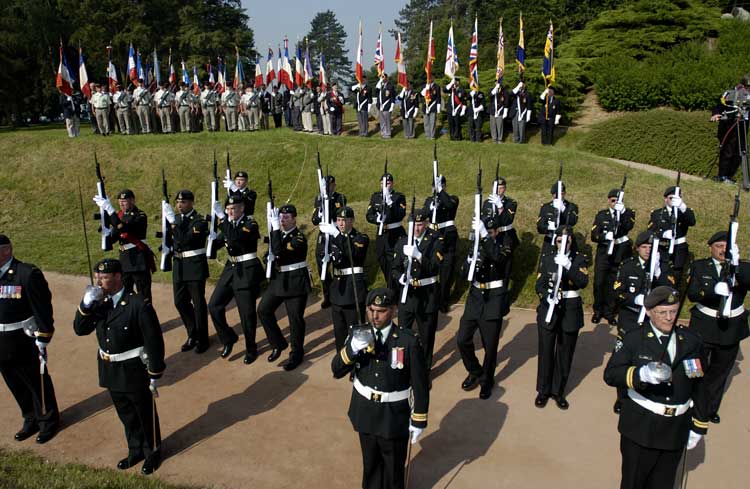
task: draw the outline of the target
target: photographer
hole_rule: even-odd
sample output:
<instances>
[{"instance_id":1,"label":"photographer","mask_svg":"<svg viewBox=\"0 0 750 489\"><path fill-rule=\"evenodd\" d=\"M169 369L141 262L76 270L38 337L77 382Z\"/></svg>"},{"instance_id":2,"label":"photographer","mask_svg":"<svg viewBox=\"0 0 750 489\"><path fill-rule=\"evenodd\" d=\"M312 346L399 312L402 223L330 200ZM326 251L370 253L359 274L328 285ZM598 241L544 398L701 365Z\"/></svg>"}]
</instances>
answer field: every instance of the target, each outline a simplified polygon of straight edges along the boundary
<instances>
[{"instance_id":1,"label":"photographer","mask_svg":"<svg viewBox=\"0 0 750 489\"><path fill-rule=\"evenodd\" d=\"M743 154L747 152L748 117L750 106L750 77L746 74L742 81L732 90L727 91L722 95L720 104L712 110L711 122L719 122L717 137L720 145L718 174L714 179L719 182L734 184L733 177L741 163Z\"/></svg>"}]
</instances>

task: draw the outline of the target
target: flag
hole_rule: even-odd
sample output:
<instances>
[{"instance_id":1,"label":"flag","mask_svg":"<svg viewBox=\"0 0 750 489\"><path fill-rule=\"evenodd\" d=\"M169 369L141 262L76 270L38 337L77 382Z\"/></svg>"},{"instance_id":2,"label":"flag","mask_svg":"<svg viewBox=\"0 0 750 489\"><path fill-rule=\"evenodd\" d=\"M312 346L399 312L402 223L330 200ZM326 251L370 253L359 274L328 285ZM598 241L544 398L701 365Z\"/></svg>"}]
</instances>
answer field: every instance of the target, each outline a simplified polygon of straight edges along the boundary
<instances>
[{"instance_id":1,"label":"flag","mask_svg":"<svg viewBox=\"0 0 750 489\"><path fill-rule=\"evenodd\" d=\"M200 84L197 72L197 69L195 65L193 67L193 81L192 85L193 92L196 96L200 94Z\"/></svg>"},{"instance_id":2,"label":"flag","mask_svg":"<svg viewBox=\"0 0 750 489\"><path fill-rule=\"evenodd\" d=\"M395 57L394 61L397 67L398 79L398 84L405 88L406 88L408 84L406 71L402 53L402 45L400 31L397 35L397 41L396 48Z\"/></svg>"},{"instance_id":3,"label":"flag","mask_svg":"<svg viewBox=\"0 0 750 489\"><path fill-rule=\"evenodd\" d=\"M111 60L111 52L112 48L109 44L106 49L107 49L108 57L107 74L109 89L110 93L115 93L117 86L117 74L116 69L114 65Z\"/></svg>"},{"instance_id":4,"label":"flag","mask_svg":"<svg viewBox=\"0 0 750 489\"><path fill-rule=\"evenodd\" d=\"M72 96L73 92L73 86L75 82L75 79L69 66L65 55L61 40L59 50L60 60L56 80L56 86L59 91L65 95Z\"/></svg>"},{"instance_id":5,"label":"flag","mask_svg":"<svg viewBox=\"0 0 750 489\"><path fill-rule=\"evenodd\" d=\"M306 46L304 65L304 83L310 88L312 88L313 73L312 70L309 52L309 46Z\"/></svg>"},{"instance_id":6,"label":"flag","mask_svg":"<svg viewBox=\"0 0 750 489\"><path fill-rule=\"evenodd\" d=\"M433 35L432 36L433 28L433 24L430 20L430 26L426 59L425 67L426 79L429 84L432 79L432 65L435 59L435 49Z\"/></svg>"},{"instance_id":7,"label":"flag","mask_svg":"<svg viewBox=\"0 0 750 489\"><path fill-rule=\"evenodd\" d=\"M87 70L85 65L85 61L84 57L82 53L82 49L79 45L79 82L81 91L88 100L91 96L91 88L88 79Z\"/></svg>"},{"instance_id":8,"label":"flag","mask_svg":"<svg viewBox=\"0 0 750 489\"><path fill-rule=\"evenodd\" d=\"M156 49L154 49L153 56L153 67L155 82L157 86L161 84L161 80L159 64Z\"/></svg>"},{"instance_id":9,"label":"flag","mask_svg":"<svg viewBox=\"0 0 750 489\"><path fill-rule=\"evenodd\" d=\"M233 84L233 89L241 89L244 83L244 72L241 61L237 45L235 46L236 56L236 64L234 77Z\"/></svg>"},{"instance_id":10,"label":"flag","mask_svg":"<svg viewBox=\"0 0 750 489\"><path fill-rule=\"evenodd\" d=\"M147 61L145 68L145 73L146 77L144 79L145 87L152 91L155 89L155 84L153 72L153 67Z\"/></svg>"},{"instance_id":11,"label":"flag","mask_svg":"<svg viewBox=\"0 0 750 489\"><path fill-rule=\"evenodd\" d=\"M136 67L138 76L138 80L139 80L143 79L145 84L146 78L146 74L143 68L142 63L140 52L139 50L136 50ZM138 87L140 82L138 81L138 83L134 84Z\"/></svg>"},{"instance_id":12,"label":"flag","mask_svg":"<svg viewBox=\"0 0 750 489\"><path fill-rule=\"evenodd\" d=\"M285 86L287 85L282 81L282 70L283 66L282 55L280 46L278 46L277 70L278 76L278 83L280 86L283 82Z\"/></svg>"},{"instance_id":13,"label":"flag","mask_svg":"<svg viewBox=\"0 0 750 489\"><path fill-rule=\"evenodd\" d=\"M295 78L294 78L296 86L301 86L304 82L305 77L304 76L304 70L302 57L301 52L301 48L298 42L297 46L295 58Z\"/></svg>"},{"instance_id":14,"label":"flag","mask_svg":"<svg viewBox=\"0 0 750 489\"><path fill-rule=\"evenodd\" d=\"M188 86L191 84L189 74L184 61L181 61L181 66L182 80L180 80Z\"/></svg>"},{"instance_id":15,"label":"flag","mask_svg":"<svg viewBox=\"0 0 750 489\"><path fill-rule=\"evenodd\" d=\"M212 66L209 59L209 63L206 66L207 71L208 75L208 83L212 85L215 85L215 79Z\"/></svg>"},{"instance_id":16,"label":"flag","mask_svg":"<svg viewBox=\"0 0 750 489\"><path fill-rule=\"evenodd\" d=\"M137 86L138 82L138 74L135 57L135 51L131 42L129 46L128 57L128 61L127 68L128 76L132 83Z\"/></svg>"},{"instance_id":17,"label":"flag","mask_svg":"<svg viewBox=\"0 0 750 489\"><path fill-rule=\"evenodd\" d=\"M479 90L478 75L478 21L476 16L475 18L474 29L471 40L471 44L469 60L469 87L473 90Z\"/></svg>"},{"instance_id":18,"label":"flag","mask_svg":"<svg viewBox=\"0 0 750 489\"><path fill-rule=\"evenodd\" d=\"M217 57L217 82L215 86L216 90L219 94L223 93L226 87L225 68L223 61L221 57Z\"/></svg>"},{"instance_id":19,"label":"flag","mask_svg":"<svg viewBox=\"0 0 750 489\"><path fill-rule=\"evenodd\" d=\"M550 87L554 82L555 80L554 53L554 33L552 21L550 20L549 28L544 48L544 52L542 72L546 88Z\"/></svg>"},{"instance_id":20,"label":"flag","mask_svg":"<svg viewBox=\"0 0 750 489\"><path fill-rule=\"evenodd\" d=\"M290 91L293 87L293 83L292 70L291 65L289 59L288 44L288 40L286 37L284 40L284 46L285 46L283 59L282 60L282 69L280 72L280 83L283 83Z\"/></svg>"},{"instance_id":21,"label":"flag","mask_svg":"<svg viewBox=\"0 0 750 489\"><path fill-rule=\"evenodd\" d=\"M271 86L272 82L276 77L273 64L273 51L269 45L266 68L266 84L269 88Z\"/></svg>"},{"instance_id":22,"label":"flag","mask_svg":"<svg viewBox=\"0 0 750 489\"><path fill-rule=\"evenodd\" d=\"M360 18L359 28L357 56L356 61L356 67L355 74L358 84L362 85L363 79L363 74L362 59L363 55L362 36L362 22Z\"/></svg>"},{"instance_id":23,"label":"flag","mask_svg":"<svg viewBox=\"0 0 750 489\"><path fill-rule=\"evenodd\" d=\"M383 51L382 44L382 23L381 23L376 46L375 54L374 63L377 68L378 76L381 77L385 70Z\"/></svg>"},{"instance_id":24,"label":"flag","mask_svg":"<svg viewBox=\"0 0 750 489\"><path fill-rule=\"evenodd\" d=\"M259 88L262 84L263 86L263 76L261 67L260 62L259 54L256 55L255 68L255 82L254 84L256 88Z\"/></svg>"},{"instance_id":25,"label":"flag","mask_svg":"<svg viewBox=\"0 0 750 489\"><path fill-rule=\"evenodd\" d=\"M326 74L325 67L325 61L324 56L322 53L320 56L319 80L319 84L322 92L326 92L327 90Z\"/></svg>"},{"instance_id":26,"label":"flag","mask_svg":"<svg viewBox=\"0 0 750 489\"><path fill-rule=\"evenodd\" d=\"M447 48L445 65L444 72L447 77L451 79L454 78L459 66L456 56L453 32L453 27L451 22L448 37Z\"/></svg>"},{"instance_id":27,"label":"flag","mask_svg":"<svg viewBox=\"0 0 750 489\"><path fill-rule=\"evenodd\" d=\"M516 62L518 65L519 72L521 73L525 71L525 49L524 38L523 19L521 14L519 20L520 24L519 33L519 42L517 48L516 58Z\"/></svg>"},{"instance_id":28,"label":"flag","mask_svg":"<svg viewBox=\"0 0 750 489\"><path fill-rule=\"evenodd\" d=\"M168 61L169 68L169 72L168 81L170 85L173 85L177 83L176 73L173 66L172 59L171 49L170 47Z\"/></svg>"},{"instance_id":29,"label":"flag","mask_svg":"<svg viewBox=\"0 0 750 489\"><path fill-rule=\"evenodd\" d=\"M496 78L497 83L502 83L504 76L505 68L504 45L504 36L502 26L502 17L500 20L497 53Z\"/></svg>"}]
</instances>

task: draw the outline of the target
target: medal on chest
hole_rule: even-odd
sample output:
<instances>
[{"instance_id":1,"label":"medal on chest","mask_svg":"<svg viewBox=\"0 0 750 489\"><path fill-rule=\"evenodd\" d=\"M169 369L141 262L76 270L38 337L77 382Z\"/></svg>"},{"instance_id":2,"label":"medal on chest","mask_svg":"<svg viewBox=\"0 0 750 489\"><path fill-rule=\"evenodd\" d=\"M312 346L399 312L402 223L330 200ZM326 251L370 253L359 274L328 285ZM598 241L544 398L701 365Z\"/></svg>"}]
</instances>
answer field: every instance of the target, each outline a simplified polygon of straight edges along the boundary
<instances>
[{"instance_id":1,"label":"medal on chest","mask_svg":"<svg viewBox=\"0 0 750 489\"><path fill-rule=\"evenodd\" d=\"M403 347L393 347L391 350L391 369L404 369L404 355L405 355Z\"/></svg>"},{"instance_id":2,"label":"medal on chest","mask_svg":"<svg viewBox=\"0 0 750 489\"><path fill-rule=\"evenodd\" d=\"M18 285L5 285L0 287L0 299L21 299L22 295L22 286Z\"/></svg>"},{"instance_id":3,"label":"medal on chest","mask_svg":"<svg viewBox=\"0 0 750 489\"><path fill-rule=\"evenodd\" d=\"M703 377L704 374L702 368L701 361L697 357L692 359L687 359L683 360L683 365L685 373L688 378L698 378Z\"/></svg>"}]
</instances>

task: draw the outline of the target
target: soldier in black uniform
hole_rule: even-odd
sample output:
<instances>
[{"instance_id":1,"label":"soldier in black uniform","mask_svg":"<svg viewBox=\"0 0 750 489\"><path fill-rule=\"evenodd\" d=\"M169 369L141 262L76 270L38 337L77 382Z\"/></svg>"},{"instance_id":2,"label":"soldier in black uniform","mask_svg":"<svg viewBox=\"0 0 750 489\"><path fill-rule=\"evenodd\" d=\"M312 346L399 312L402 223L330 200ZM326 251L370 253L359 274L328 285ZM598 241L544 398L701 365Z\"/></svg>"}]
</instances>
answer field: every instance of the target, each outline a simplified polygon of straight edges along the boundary
<instances>
[{"instance_id":1,"label":"soldier in black uniform","mask_svg":"<svg viewBox=\"0 0 750 489\"><path fill-rule=\"evenodd\" d=\"M512 90L513 96L509 108L509 113L508 117L511 119L513 131L513 142L520 144L526 143L526 127L528 122L530 122L533 105L533 100L527 90L526 84L523 80Z\"/></svg>"},{"instance_id":2,"label":"soldier in black uniform","mask_svg":"<svg viewBox=\"0 0 750 489\"><path fill-rule=\"evenodd\" d=\"M321 232L330 236L330 245L332 280L329 291L332 308L331 312L334 329L335 344L337 351L344 347L345 340L351 325L364 323L365 301L367 290L367 278L364 268L369 241L369 236L354 229L355 214L352 208L345 206L336 210L336 224L321 224Z\"/></svg>"},{"instance_id":3,"label":"soldier in black uniform","mask_svg":"<svg viewBox=\"0 0 750 489\"><path fill-rule=\"evenodd\" d=\"M674 488L677 469L685 447L692 450L707 431L708 425L698 403L691 409L691 400L700 389L703 356L700 337L689 328L673 326L679 306L678 291L669 287L661 286L654 289L644 301L649 319L643 328L631 331L617 341L604 373L604 381L611 386L629 389L619 417L620 447L622 466L621 489ZM659 361L662 368L654 366Z\"/></svg>"},{"instance_id":4,"label":"soldier in black uniform","mask_svg":"<svg viewBox=\"0 0 750 489\"><path fill-rule=\"evenodd\" d=\"M554 141L554 129L560 115L560 102L555 96L555 88L549 87L539 96L543 102L538 114L538 122L541 128L541 141L543 145L552 145Z\"/></svg>"},{"instance_id":5,"label":"soldier in black uniform","mask_svg":"<svg viewBox=\"0 0 750 489\"><path fill-rule=\"evenodd\" d=\"M488 399L492 391L497 360L497 352L503 317L509 312L508 286L504 278L505 261L509 259L510 250L500 239L498 215L484 217L472 223L475 239L480 239L478 258L464 313L461 319L457 336L457 344L463 362L468 374L461 387L468 392L480 384L480 399ZM474 336L478 328L485 352L483 364L479 365L474 346Z\"/></svg>"},{"instance_id":6,"label":"soldier in black uniform","mask_svg":"<svg viewBox=\"0 0 750 489\"><path fill-rule=\"evenodd\" d=\"M245 364L252 364L258 357L256 338L257 319L256 314L256 300L260 293L260 285L264 278L264 271L257 254L257 246L260 235L257 222L251 216L245 215L246 201L240 194L233 194L226 199L224 206L216 202L213 211L220 217L219 232L214 243L216 251L222 246L227 246L228 258L208 305L213 323L223 347L221 357L226 358L230 355L238 337L226 320L226 307L234 297L236 303L245 340L246 352L244 359Z\"/></svg>"},{"instance_id":7,"label":"soldier in black uniform","mask_svg":"<svg viewBox=\"0 0 750 489\"><path fill-rule=\"evenodd\" d=\"M209 273L206 257L206 239L209 233L207 221L194 210L194 194L189 190L182 190L177 193L175 203L180 215L176 215L169 202L163 202L163 211L170 225L168 231L172 237L174 258L172 276L173 284L174 302L189 336L181 348L184 352L194 349L199 354L206 351L209 343L208 334L208 311L205 295L205 286Z\"/></svg>"},{"instance_id":8,"label":"soldier in black uniform","mask_svg":"<svg viewBox=\"0 0 750 489\"><path fill-rule=\"evenodd\" d=\"M482 142L482 137L483 113L486 112L485 104L486 104L484 93L478 90L472 89L469 94L469 107L470 113L469 118L470 140L473 142Z\"/></svg>"},{"instance_id":9,"label":"soldier in black uniform","mask_svg":"<svg viewBox=\"0 0 750 489\"><path fill-rule=\"evenodd\" d=\"M336 224L338 210L346 206L346 197L342 194L336 192L336 181L334 175L328 175L324 177L328 191L329 198L328 203L330 220L330 224ZM325 253L325 233L320 231L316 244L315 256L319 275L322 274L322 264ZM331 306L329 291L331 280L331 276L327 273L325 277L321 277L321 281L323 296L323 300L321 304L321 310ZM318 226L323 222L323 208L320 195L315 197L313 213L311 219L313 225Z\"/></svg>"},{"instance_id":10,"label":"soldier in black uniform","mask_svg":"<svg viewBox=\"0 0 750 489\"><path fill-rule=\"evenodd\" d=\"M586 257L574 251L572 245L573 234L571 226L562 226L556 238L556 247L560 249L563 234L567 236L566 250L564 254L551 253L542 257L535 290L541 301L537 309L537 322L539 338L538 370L536 387L538 394L535 400L535 405L540 408L544 407L550 397L554 398L560 409L568 409L569 404L565 397L565 389L573 359L579 331L584 325L583 306L579 291L588 285L588 261ZM555 283L559 277L558 296L553 296ZM546 321L549 307L554 308L550 321ZM562 266L562 275L558 277L558 270Z\"/></svg>"},{"instance_id":11,"label":"soldier in black uniform","mask_svg":"<svg viewBox=\"0 0 750 489\"><path fill-rule=\"evenodd\" d=\"M268 362L276 361L288 345L279 327L275 314L281 303L285 305L290 326L290 335L291 351L288 359L283 368L287 371L293 370L301 364L304 354L305 321L304 312L310 287L310 276L306 260L308 244L305 236L296 226L297 211L293 205L287 204L278 209L268 209L268 218L272 226L269 251L274 257L273 263L268 265L273 267L271 278L258 307L258 315L272 349Z\"/></svg>"},{"instance_id":12,"label":"soldier in black uniform","mask_svg":"<svg viewBox=\"0 0 750 489\"><path fill-rule=\"evenodd\" d=\"M737 246L731 252L731 261L726 258L728 233L723 231L714 234L708 241L711 257L693 262L690 268L690 275L687 293L690 300L695 303L691 310L690 328L701 336L706 357L704 387L695 401L701 405L702 412L714 423L720 423L720 418L718 412L728 377L735 364L740 342L749 336L748 315L743 304L750 285L750 262L739 260L739 250ZM734 280L730 279L733 271Z\"/></svg>"},{"instance_id":13,"label":"soldier in black uniform","mask_svg":"<svg viewBox=\"0 0 750 489\"><path fill-rule=\"evenodd\" d=\"M59 427L59 412L52 380L47 369L40 376L40 363L47 358L46 350L54 332L53 313L50 290L42 272L33 265L22 262L14 257L11 241L6 235L0 234L0 372L19 406L23 419L23 427L14 435L17 441L25 440L38 432L37 443L45 443L54 437Z\"/></svg>"},{"instance_id":14,"label":"soldier in black uniform","mask_svg":"<svg viewBox=\"0 0 750 489\"><path fill-rule=\"evenodd\" d=\"M503 279L507 288L509 288L512 269L512 263L514 251L520 242L513 224L516 215L518 204L515 200L506 195L507 182L505 178L499 176L497 184L496 193L490 193L487 200L483 203L482 214L485 217L496 216L498 226L497 230L498 232L497 241L503 245L507 253L507 256L503 263L504 268Z\"/></svg>"},{"instance_id":15,"label":"soldier in black uniform","mask_svg":"<svg viewBox=\"0 0 750 489\"><path fill-rule=\"evenodd\" d=\"M363 76L363 80L362 84L354 84L351 88L353 95L352 103L357 115L359 132L358 135L362 137L367 137L368 135L369 110L372 98L369 87L367 83L366 77Z\"/></svg>"},{"instance_id":16,"label":"soldier in black uniform","mask_svg":"<svg viewBox=\"0 0 750 489\"><path fill-rule=\"evenodd\" d=\"M128 455L117 463L117 467L122 470L130 468L145 459L141 472L149 475L158 468L161 460L160 448L161 440L158 416L154 398L156 394L156 380L161 377L166 367L164 361L164 344L159 321L150 301L138 294L126 291L122 275L122 268L118 260L104 259L95 266L97 286L88 286L76 313L73 326L76 334L82 336L96 331L99 346L98 357L99 385L108 389L119 417L124 426L128 447Z\"/></svg>"},{"instance_id":17,"label":"soldier in black uniform","mask_svg":"<svg viewBox=\"0 0 750 489\"><path fill-rule=\"evenodd\" d=\"M444 313L448 313L455 262L456 249L458 241L458 234L455 223L459 200L458 196L449 194L447 190L447 183L444 175L439 175L433 186L435 194L425 200L424 207L430 220L431 228L436 231L442 238L442 248L441 253L443 257L442 264L439 269L440 285L440 310ZM399 322L404 322L399 317Z\"/></svg>"},{"instance_id":18,"label":"soldier in black uniform","mask_svg":"<svg viewBox=\"0 0 750 489\"><path fill-rule=\"evenodd\" d=\"M506 88L502 84L500 79L490 92L487 111L489 115L491 134L493 141L498 144L503 142L504 128L504 120L508 113L508 109L510 101L510 97Z\"/></svg>"},{"instance_id":19,"label":"soldier in black uniform","mask_svg":"<svg viewBox=\"0 0 750 489\"><path fill-rule=\"evenodd\" d=\"M683 270L689 257L689 250L686 236L690 226L696 225L696 218L692 209L687 207L681 197L675 196L675 187L671 186L664 191L664 207L655 209L651 213L648 229L660 238L660 257L664 268L669 268L673 271L678 285L681 281ZM673 253L670 254L671 241L674 237ZM675 212L677 216L676 224L674 218Z\"/></svg>"},{"instance_id":20,"label":"soldier in black uniform","mask_svg":"<svg viewBox=\"0 0 750 489\"><path fill-rule=\"evenodd\" d=\"M383 222L383 233L377 235L375 249L377 258L386 283L392 291L397 287L392 280L391 271L393 267L392 262L396 243L401 237L406 235L402 222L406 212L406 200L404 194L393 190L393 175L387 172L384 176L386 180L388 192L384 202L382 191L373 193L366 213L366 218L369 223L374 224L379 232L381 218Z\"/></svg>"},{"instance_id":21,"label":"soldier in black uniform","mask_svg":"<svg viewBox=\"0 0 750 489\"><path fill-rule=\"evenodd\" d=\"M552 238L559 235L558 227L563 226L568 226L572 229L577 223L579 211L577 205L570 201L566 200L566 187L562 183L562 192L559 200L557 197L557 184L553 184L550 191L553 197L552 201L542 205L539 212L539 216L537 220L537 232L545 236L541 252L542 257L548 254L557 252L557 248L552 242ZM576 252L575 240L573 240L572 247L572 251Z\"/></svg>"},{"instance_id":22,"label":"soldier in black uniform","mask_svg":"<svg viewBox=\"0 0 750 489\"><path fill-rule=\"evenodd\" d=\"M434 83L430 76L425 86L420 93L421 97L424 101L423 106L423 113L424 131L426 139L435 139L437 120L438 115L441 111L441 98L440 89L438 85Z\"/></svg>"},{"instance_id":23,"label":"soldier in black uniform","mask_svg":"<svg viewBox=\"0 0 750 489\"><path fill-rule=\"evenodd\" d=\"M135 196L132 190L124 189L118 195L118 202L120 210L116 212L108 198L94 197L94 201L99 207L101 212L105 212L110 216L111 228L105 232L109 234L113 242L119 242L119 260L122 266L123 274L122 278L127 292L135 290L146 299L151 300L151 275L156 269L153 253L145 242L147 231L147 215L135 205Z\"/></svg>"},{"instance_id":24,"label":"soldier in black uniform","mask_svg":"<svg viewBox=\"0 0 750 489\"><path fill-rule=\"evenodd\" d=\"M257 193L252 189L247 186L248 182L248 173L244 171L238 171L235 176L234 180L225 179L223 184L227 191L228 196L234 194L239 194L245 202L244 214L251 217L254 215L257 197Z\"/></svg>"},{"instance_id":25,"label":"soldier in black uniform","mask_svg":"<svg viewBox=\"0 0 750 489\"><path fill-rule=\"evenodd\" d=\"M458 77L454 77L452 81L443 89L444 93L449 94L446 106L448 120L451 140L462 140L462 118L467 109L466 102L466 93L464 89L460 87L460 81Z\"/></svg>"},{"instance_id":26,"label":"soldier in black uniform","mask_svg":"<svg viewBox=\"0 0 750 489\"><path fill-rule=\"evenodd\" d=\"M334 377L341 378L353 371L353 390L348 414L354 429L359 435L363 461L363 474L362 487L368 489L403 489L405 482L404 468L409 440L414 444L427 425L429 398L428 373L424 363L424 355L419 339L410 330L401 328L392 321L397 301L392 292L386 289L374 289L367 295L367 317L371 327L353 329L347 337L345 347L333 358L331 366Z\"/></svg>"},{"instance_id":27,"label":"soldier in black uniform","mask_svg":"<svg viewBox=\"0 0 750 489\"><path fill-rule=\"evenodd\" d=\"M624 259L630 257L633 251L629 240L628 234L635 224L635 212L618 201L619 189L612 189L608 194L608 208L601 210L596 214L591 231L591 240L597 244L594 277L594 300L592 322L597 325L603 317L611 325L616 325L615 309L616 303L614 284L618 268Z\"/></svg>"},{"instance_id":28,"label":"soldier in black uniform","mask_svg":"<svg viewBox=\"0 0 750 489\"><path fill-rule=\"evenodd\" d=\"M416 321L418 335L424 348L426 368L431 370L437 323L438 311L441 300L441 293L439 284L441 269L444 257L443 253L444 241L438 232L429 228L429 208L414 211L414 246L409 246L406 236L401 237L395 246L392 273L392 281L400 284L398 299L398 321L401 328L413 330ZM407 270L411 257L411 280L407 282ZM408 287L406 301L401 301L403 294L403 287Z\"/></svg>"}]
</instances>

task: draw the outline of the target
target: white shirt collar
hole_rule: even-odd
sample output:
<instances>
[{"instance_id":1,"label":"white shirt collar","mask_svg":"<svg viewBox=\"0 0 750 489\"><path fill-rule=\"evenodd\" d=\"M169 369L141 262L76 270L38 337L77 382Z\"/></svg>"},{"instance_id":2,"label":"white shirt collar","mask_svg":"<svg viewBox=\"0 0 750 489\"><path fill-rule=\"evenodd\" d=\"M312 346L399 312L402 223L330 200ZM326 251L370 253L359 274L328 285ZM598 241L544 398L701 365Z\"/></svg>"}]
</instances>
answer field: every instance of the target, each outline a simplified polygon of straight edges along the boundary
<instances>
[{"instance_id":1,"label":"white shirt collar","mask_svg":"<svg viewBox=\"0 0 750 489\"><path fill-rule=\"evenodd\" d=\"M671 360L675 359L676 353L676 334L664 333L659 330L649 321L650 326L653 333L660 342L660 338L665 336L669 338L667 348L667 352Z\"/></svg>"},{"instance_id":2,"label":"white shirt collar","mask_svg":"<svg viewBox=\"0 0 750 489\"><path fill-rule=\"evenodd\" d=\"M1 267L0 268L0 278L6 274L6 273L10 268L11 264L13 260L13 256L11 254L11 256L5 264Z\"/></svg>"},{"instance_id":3,"label":"white shirt collar","mask_svg":"<svg viewBox=\"0 0 750 489\"><path fill-rule=\"evenodd\" d=\"M119 292L118 292L112 296L110 296L113 304L113 307L116 307L124 294L124 288L125 287L121 288Z\"/></svg>"},{"instance_id":4,"label":"white shirt collar","mask_svg":"<svg viewBox=\"0 0 750 489\"><path fill-rule=\"evenodd\" d=\"M385 342L388 337L390 332L392 328L393 323L392 322L387 325L387 326L380 329L374 328L374 333L377 339L377 332L380 331L382 335L382 341Z\"/></svg>"}]
</instances>

